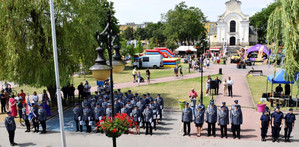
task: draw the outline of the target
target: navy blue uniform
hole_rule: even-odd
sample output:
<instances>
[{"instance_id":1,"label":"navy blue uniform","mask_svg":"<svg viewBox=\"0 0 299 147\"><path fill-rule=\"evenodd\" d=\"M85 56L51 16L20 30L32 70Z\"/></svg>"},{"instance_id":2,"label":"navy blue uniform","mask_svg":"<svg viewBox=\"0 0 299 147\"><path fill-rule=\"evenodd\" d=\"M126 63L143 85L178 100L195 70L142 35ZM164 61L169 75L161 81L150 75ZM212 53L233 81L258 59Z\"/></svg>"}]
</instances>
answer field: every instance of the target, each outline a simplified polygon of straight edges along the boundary
<instances>
[{"instance_id":1,"label":"navy blue uniform","mask_svg":"<svg viewBox=\"0 0 299 147\"><path fill-rule=\"evenodd\" d=\"M225 108L224 112L222 109L219 110L218 115L218 125L220 125L221 135L221 137L224 137L224 135L227 139L227 126L229 123L229 113L227 109Z\"/></svg>"},{"instance_id":2,"label":"navy blue uniform","mask_svg":"<svg viewBox=\"0 0 299 147\"><path fill-rule=\"evenodd\" d=\"M89 108L85 108L83 111L83 121L85 121L86 128L87 128L86 132L89 133L91 132L91 125L88 123L93 120L93 113L91 109Z\"/></svg>"},{"instance_id":3,"label":"navy blue uniform","mask_svg":"<svg viewBox=\"0 0 299 147\"><path fill-rule=\"evenodd\" d=\"M263 113L260 119L261 123L261 133L262 141L265 141L265 137L266 137L270 121L271 121L270 116L268 111L267 111L263 112Z\"/></svg>"},{"instance_id":4,"label":"navy blue uniform","mask_svg":"<svg viewBox=\"0 0 299 147\"><path fill-rule=\"evenodd\" d=\"M293 125L296 119L294 114L291 114L289 113L285 115L285 140L288 141L289 141L290 135L292 131L293 127Z\"/></svg>"},{"instance_id":5,"label":"navy blue uniform","mask_svg":"<svg viewBox=\"0 0 299 147\"><path fill-rule=\"evenodd\" d=\"M41 108L38 110L38 119L42 127L42 130L44 130L40 133L46 133L46 123L47 113L45 109Z\"/></svg>"},{"instance_id":6,"label":"navy blue uniform","mask_svg":"<svg viewBox=\"0 0 299 147\"><path fill-rule=\"evenodd\" d=\"M14 139L15 134L16 126L14 119L14 118L13 116L9 116L5 118L5 126L9 134L9 136L10 144L13 145L15 144Z\"/></svg>"},{"instance_id":7,"label":"navy blue uniform","mask_svg":"<svg viewBox=\"0 0 299 147\"><path fill-rule=\"evenodd\" d=\"M235 106L238 107L233 110L231 110L230 116L232 128L233 136L234 138L238 137L240 140L240 126L243 122L243 119L242 112L239 105L237 105Z\"/></svg>"},{"instance_id":8,"label":"navy blue uniform","mask_svg":"<svg viewBox=\"0 0 299 147\"><path fill-rule=\"evenodd\" d=\"M27 130L24 132L30 132L30 123L28 117L28 115L26 113L27 110L26 107L23 107L22 110L22 117L25 122L25 123Z\"/></svg>"},{"instance_id":9,"label":"navy blue uniform","mask_svg":"<svg viewBox=\"0 0 299 147\"><path fill-rule=\"evenodd\" d=\"M282 120L284 117L282 112L279 112L279 113L275 111L272 115L272 133L273 141L277 141L275 140L280 141L278 140L281 128L280 125L281 127Z\"/></svg>"}]
</instances>

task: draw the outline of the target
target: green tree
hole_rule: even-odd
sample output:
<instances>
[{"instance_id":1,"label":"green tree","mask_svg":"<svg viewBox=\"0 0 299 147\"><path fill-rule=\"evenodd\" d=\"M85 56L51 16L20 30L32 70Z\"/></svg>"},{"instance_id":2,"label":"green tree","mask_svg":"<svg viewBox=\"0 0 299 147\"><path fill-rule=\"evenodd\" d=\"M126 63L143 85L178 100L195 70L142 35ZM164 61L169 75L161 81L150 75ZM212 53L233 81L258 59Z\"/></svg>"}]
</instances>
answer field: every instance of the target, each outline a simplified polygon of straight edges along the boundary
<instances>
[{"instance_id":1,"label":"green tree","mask_svg":"<svg viewBox=\"0 0 299 147\"><path fill-rule=\"evenodd\" d=\"M141 42L140 38L139 38L135 49L137 53L142 53L144 49Z\"/></svg>"},{"instance_id":2,"label":"green tree","mask_svg":"<svg viewBox=\"0 0 299 147\"><path fill-rule=\"evenodd\" d=\"M262 11L260 12L255 13L254 15L249 18L250 22L250 25L253 26L259 30L257 30L258 38L258 42L262 44L266 43L267 27L267 22L271 13L273 12L278 5L278 3L276 2L274 3L273 3L266 8L262 9Z\"/></svg>"},{"instance_id":3,"label":"green tree","mask_svg":"<svg viewBox=\"0 0 299 147\"><path fill-rule=\"evenodd\" d=\"M154 40L153 38L150 38L148 46L149 49L154 49L155 45Z\"/></svg>"},{"instance_id":4,"label":"green tree","mask_svg":"<svg viewBox=\"0 0 299 147\"><path fill-rule=\"evenodd\" d=\"M144 28L138 28L134 33L134 38L140 38L141 40L145 40L147 37L147 30Z\"/></svg>"},{"instance_id":5,"label":"green tree","mask_svg":"<svg viewBox=\"0 0 299 147\"><path fill-rule=\"evenodd\" d=\"M277 1L278 5L275 9L271 14L268 21L267 32L267 40L269 44L274 43L275 43L275 50L277 55L279 51L279 45L282 45L285 50L284 67L286 69L286 73L289 75L285 78L289 80L294 80L295 74L299 72L299 16L299 0L279 0Z\"/></svg>"},{"instance_id":6,"label":"green tree","mask_svg":"<svg viewBox=\"0 0 299 147\"><path fill-rule=\"evenodd\" d=\"M55 91L55 79L53 55L49 6L48 0L31 1L21 0L16 0L8 1L0 0L0 65L2 65L2 70L0 70L0 80L12 81L22 85L26 84L35 87L41 87L46 86L52 99L53 104L56 104ZM107 16L107 9L113 10L113 2L107 8L108 2L105 0L100 1L96 0L74 0L72 1L55 1L55 20L57 40L61 86L65 86L72 81L72 74L78 70L81 63L86 71L91 66L92 66L96 57L95 49L98 45L94 37L96 30L102 31L106 24ZM114 16L112 19L113 35L119 32L116 25L117 20ZM114 15L114 10L111 14Z\"/></svg>"},{"instance_id":7,"label":"green tree","mask_svg":"<svg viewBox=\"0 0 299 147\"><path fill-rule=\"evenodd\" d=\"M134 39L134 35L133 28L129 27L125 30L124 31L122 35L126 40L133 40Z\"/></svg>"},{"instance_id":8,"label":"green tree","mask_svg":"<svg viewBox=\"0 0 299 147\"><path fill-rule=\"evenodd\" d=\"M163 18L166 22L165 27L165 35L166 35L171 38L177 43L181 43L182 45L185 40L188 44L195 44L196 41L199 40L199 36L201 39L201 35L206 34L206 29L205 29L203 24L202 23L206 21L206 19L204 15L200 9L198 8L193 7L189 7L184 3L186 2L182 2L175 6L174 10L169 10L163 17Z\"/></svg>"},{"instance_id":9,"label":"green tree","mask_svg":"<svg viewBox=\"0 0 299 147\"><path fill-rule=\"evenodd\" d=\"M130 55L133 60L134 57L135 52L136 54L136 48L135 50L134 45L127 45L127 40L124 39L120 42L122 47L121 54L122 56L126 56ZM131 60L132 62L134 61L132 60Z\"/></svg>"}]
</instances>

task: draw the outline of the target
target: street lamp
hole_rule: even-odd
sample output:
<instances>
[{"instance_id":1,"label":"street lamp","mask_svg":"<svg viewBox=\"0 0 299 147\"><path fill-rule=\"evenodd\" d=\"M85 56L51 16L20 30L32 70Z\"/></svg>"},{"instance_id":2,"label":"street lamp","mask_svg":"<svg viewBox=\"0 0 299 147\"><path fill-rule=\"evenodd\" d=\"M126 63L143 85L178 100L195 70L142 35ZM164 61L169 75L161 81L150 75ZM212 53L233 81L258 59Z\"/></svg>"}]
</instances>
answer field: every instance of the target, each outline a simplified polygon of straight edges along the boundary
<instances>
[{"instance_id":1,"label":"street lamp","mask_svg":"<svg viewBox=\"0 0 299 147\"><path fill-rule=\"evenodd\" d=\"M201 92L200 97L202 104L203 102L203 62L204 58L203 54L205 53L205 48L202 42L201 47L203 50L201 57Z\"/></svg>"},{"instance_id":2,"label":"street lamp","mask_svg":"<svg viewBox=\"0 0 299 147\"><path fill-rule=\"evenodd\" d=\"M107 15L107 26L100 35L98 31L97 30L96 37L99 47L95 50L98 52L98 56L96 60L94 61L96 62L90 69L94 78L100 81L102 81L106 80L110 75L110 95L112 110L112 117L113 119L115 115L114 108L114 102L113 97L114 99L113 92L113 72L115 73L119 73L124 70L125 66L125 65L121 58L119 51L121 47L120 47L118 38L116 36L117 45L114 46L115 52L115 54L112 61L112 51L113 47L112 46L115 39L115 37L112 37L111 16L111 12L112 11L108 10ZM104 44L100 41L105 38L103 37L107 37L107 43L109 59L108 66L104 56L104 50L102 46ZM113 143L113 147L116 147L116 137L112 137Z\"/></svg>"}]
</instances>

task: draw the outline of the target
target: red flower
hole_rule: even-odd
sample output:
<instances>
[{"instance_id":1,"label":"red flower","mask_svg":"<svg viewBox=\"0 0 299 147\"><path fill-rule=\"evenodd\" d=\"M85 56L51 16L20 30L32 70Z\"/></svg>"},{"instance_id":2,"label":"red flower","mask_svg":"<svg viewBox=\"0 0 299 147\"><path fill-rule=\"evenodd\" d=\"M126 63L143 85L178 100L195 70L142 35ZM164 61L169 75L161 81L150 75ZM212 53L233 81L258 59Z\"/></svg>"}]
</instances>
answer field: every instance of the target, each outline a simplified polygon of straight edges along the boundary
<instances>
[{"instance_id":1,"label":"red flower","mask_svg":"<svg viewBox=\"0 0 299 147\"><path fill-rule=\"evenodd\" d=\"M115 133L119 130L118 129L114 129L110 132Z\"/></svg>"},{"instance_id":2,"label":"red flower","mask_svg":"<svg viewBox=\"0 0 299 147\"><path fill-rule=\"evenodd\" d=\"M107 128L103 126L104 127L102 127L104 131L105 129Z\"/></svg>"}]
</instances>

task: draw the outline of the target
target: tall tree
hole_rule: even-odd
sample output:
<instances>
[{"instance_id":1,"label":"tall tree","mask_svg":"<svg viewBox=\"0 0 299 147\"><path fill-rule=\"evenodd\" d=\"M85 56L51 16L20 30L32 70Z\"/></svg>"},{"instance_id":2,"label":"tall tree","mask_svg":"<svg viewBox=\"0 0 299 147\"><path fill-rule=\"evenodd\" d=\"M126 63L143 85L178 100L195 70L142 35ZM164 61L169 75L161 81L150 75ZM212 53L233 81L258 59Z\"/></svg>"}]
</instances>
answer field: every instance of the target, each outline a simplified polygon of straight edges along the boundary
<instances>
[{"instance_id":1,"label":"tall tree","mask_svg":"<svg viewBox=\"0 0 299 147\"><path fill-rule=\"evenodd\" d=\"M165 30L165 34L169 37L174 39L176 43L181 42L179 43L183 44L183 42L187 42L189 44L195 44L196 41L199 40L199 37L202 38L201 35L206 34L206 29L205 29L203 24L202 23L206 21L206 19L204 15L200 9L195 7L189 7L184 3L186 2L182 2L175 6L174 10L170 10L163 16L166 22Z\"/></svg>"},{"instance_id":2,"label":"tall tree","mask_svg":"<svg viewBox=\"0 0 299 147\"><path fill-rule=\"evenodd\" d=\"M142 53L144 49L141 42L140 38L139 38L135 49L137 53Z\"/></svg>"},{"instance_id":3,"label":"tall tree","mask_svg":"<svg viewBox=\"0 0 299 147\"><path fill-rule=\"evenodd\" d=\"M266 43L267 28L268 20L270 15L275 9L278 5L278 3L276 2L274 3L273 3L266 8L262 9L262 11L260 12L255 13L254 15L249 18L250 22L250 25L255 27L259 30L257 30L258 38L258 42L262 44Z\"/></svg>"},{"instance_id":4,"label":"tall tree","mask_svg":"<svg viewBox=\"0 0 299 147\"><path fill-rule=\"evenodd\" d=\"M268 21L267 32L267 40L269 44L271 43L275 43L275 47L276 53L277 55L279 51L279 45L282 45L285 50L284 67L286 69L286 73L289 75L285 78L289 80L294 80L295 74L299 72L299 16L299 0L279 0L277 1L278 5L276 9L272 12L270 16ZM297 82L298 82L299 85L299 79Z\"/></svg>"},{"instance_id":5,"label":"tall tree","mask_svg":"<svg viewBox=\"0 0 299 147\"><path fill-rule=\"evenodd\" d=\"M134 33L133 28L129 27L125 30L124 31L122 35L126 40L133 40L134 38Z\"/></svg>"},{"instance_id":6,"label":"tall tree","mask_svg":"<svg viewBox=\"0 0 299 147\"><path fill-rule=\"evenodd\" d=\"M138 28L134 33L134 38L140 38L141 40L145 40L147 37L147 30L144 28Z\"/></svg>"},{"instance_id":7,"label":"tall tree","mask_svg":"<svg viewBox=\"0 0 299 147\"><path fill-rule=\"evenodd\" d=\"M23 0L10 0L8 1L0 0L0 65L2 65L2 70L0 70L0 79L15 82L22 86L24 84L36 87L46 86L54 103L56 103L55 94L55 81L51 28L49 6L48 0L31 1ZM96 57L95 47L97 47L97 43L94 37L96 30L102 31L106 24L107 16L107 9L113 10L113 6L112 2L107 8L108 2L105 0L100 1L96 0L75 0L71 1L55 1L55 20L57 41L61 87L71 82L73 73L79 70L79 64L82 64L85 70L93 64ZM118 34L117 20L114 16L112 19L113 34Z\"/></svg>"}]
</instances>

